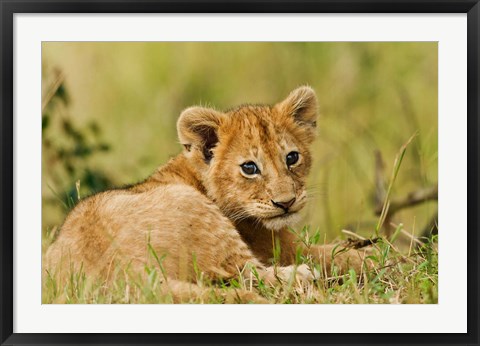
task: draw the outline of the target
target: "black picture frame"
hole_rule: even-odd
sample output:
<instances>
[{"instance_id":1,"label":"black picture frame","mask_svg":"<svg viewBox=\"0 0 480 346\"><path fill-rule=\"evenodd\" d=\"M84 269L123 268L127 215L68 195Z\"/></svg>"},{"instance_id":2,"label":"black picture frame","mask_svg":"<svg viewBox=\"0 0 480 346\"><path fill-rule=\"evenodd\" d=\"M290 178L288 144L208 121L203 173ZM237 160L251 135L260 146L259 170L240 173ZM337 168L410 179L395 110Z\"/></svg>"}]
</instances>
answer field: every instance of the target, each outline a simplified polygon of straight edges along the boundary
<instances>
[{"instance_id":1,"label":"black picture frame","mask_svg":"<svg viewBox=\"0 0 480 346\"><path fill-rule=\"evenodd\" d=\"M167 0L74 1L60 0L21 1L9 0L0 0L1 24L1 129L0 188L1 196L0 218L1 222L0 287L1 300L0 311L0 345L73 344L118 345L217 344L360 344L392 344L479 345L479 263L478 248L480 250L478 217L480 128L479 121L480 87L479 51L480 47L479 29L480 5L478 0L296 0L208 0ZM15 227L13 220L13 202L15 198L13 188L14 175L13 116L13 16L17 13L158 13L164 13L467 13L468 73L467 83L468 93L467 101L468 121L467 137L468 147L468 278L459 278L459 284L467 283L468 297L468 332L464 334L275 334L258 334L247 337L237 334L222 336L211 334L47 334L13 333L13 234Z\"/></svg>"}]
</instances>

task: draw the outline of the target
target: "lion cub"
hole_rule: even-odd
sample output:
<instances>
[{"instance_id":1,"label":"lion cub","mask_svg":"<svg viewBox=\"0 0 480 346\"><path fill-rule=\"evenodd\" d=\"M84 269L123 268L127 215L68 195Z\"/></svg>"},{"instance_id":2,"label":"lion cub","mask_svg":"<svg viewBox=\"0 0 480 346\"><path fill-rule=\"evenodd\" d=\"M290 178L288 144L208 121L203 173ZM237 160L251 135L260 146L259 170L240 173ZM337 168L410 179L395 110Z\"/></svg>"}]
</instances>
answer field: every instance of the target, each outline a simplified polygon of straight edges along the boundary
<instances>
[{"instance_id":1,"label":"lion cub","mask_svg":"<svg viewBox=\"0 0 480 346\"><path fill-rule=\"evenodd\" d=\"M182 112L177 122L178 137L185 150L144 181L131 187L103 192L84 199L68 214L58 237L46 253L46 267L58 273L72 268L84 270L87 275L101 276L107 280L112 265L120 265L141 273L146 263L150 247L162 260L162 269L170 279L193 282L200 271L204 277L214 280L226 280L238 276L240 270L254 266L261 277L268 281L290 275L298 250L313 257L329 272L331 265L333 245L304 248L287 228L299 220L299 212L307 202L306 180L311 164L310 146L314 140L317 114L317 101L314 91L309 87L303 86L290 93L286 99L273 106L246 105L224 112L202 107L191 107ZM351 250L335 257L335 263L342 271L352 266L358 270L362 264L361 252ZM284 267L274 272L272 268L273 244L280 244L279 264ZM307 275L304 270L297 270L300 275Z\"/></svg>"}]
</instances>

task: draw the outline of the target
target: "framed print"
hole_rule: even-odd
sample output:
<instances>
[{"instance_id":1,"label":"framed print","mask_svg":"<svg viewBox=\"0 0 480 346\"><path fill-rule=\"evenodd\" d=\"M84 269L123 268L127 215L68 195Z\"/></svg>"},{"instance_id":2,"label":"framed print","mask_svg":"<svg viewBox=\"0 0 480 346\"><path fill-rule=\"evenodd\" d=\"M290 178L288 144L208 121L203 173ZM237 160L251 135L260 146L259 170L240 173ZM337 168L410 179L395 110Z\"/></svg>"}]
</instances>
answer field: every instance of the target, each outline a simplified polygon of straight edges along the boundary
<instances>
[{"instance_id":1,"label":"framed print","mask_svg":"<svg viewBox=\"0 0 480 346\"><path fill-rule=\"evenodd\" d=\"M250 2L131 2L1 1L2 51L1 262L1 344L268 344L478 344L478 163L479 5L477 1L403 2L374 1Z\"/></svg>"}]
</instances>

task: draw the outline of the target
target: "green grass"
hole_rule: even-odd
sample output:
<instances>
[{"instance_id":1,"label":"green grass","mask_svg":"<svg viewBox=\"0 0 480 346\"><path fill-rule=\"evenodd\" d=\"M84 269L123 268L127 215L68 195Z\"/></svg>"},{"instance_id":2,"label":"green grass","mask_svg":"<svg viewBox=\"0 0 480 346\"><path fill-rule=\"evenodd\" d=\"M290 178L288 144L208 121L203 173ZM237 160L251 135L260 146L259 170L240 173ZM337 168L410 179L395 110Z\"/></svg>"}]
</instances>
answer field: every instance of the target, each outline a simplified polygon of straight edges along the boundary
<instances>
[{"instance_id":1,"label":"green grass","mask_svg":"<svg viewBox=\"0 0 480 346\"><path fill-rule=\"evenodd\" d=\"M395 304L399 303L434 304L438 303L438 255L435 238L420 246L413 243L411 247L402 252L387 240L378 240L368 258L374 266L359 273L352 270L343 275L338 275L309 282L301 282L292 277L288 281L280 282L273 286L260 282L251 285L249 279L241 276L226 283L212 283L202 279L201 273L198 273L198 283L207 294L180 301L183 303L195 303L212 304L241 302L234 298L237 290L254 292L264 299L263 303L286 304ZM91 282L82 271L72 272L64 282L60 282L48 273L44 276L42 294L42 303L91 304L148 304L173 303L172 293L164 288L165 276L161 268L161 261L153 251L150 253L158 263L146 266L143 277L127 274L129 269L116 268L112 274L112 280ZM298 264L305 263L313 268L319 264L313 264L309 258L302 258Z\"/></svg>"}]
</instances>

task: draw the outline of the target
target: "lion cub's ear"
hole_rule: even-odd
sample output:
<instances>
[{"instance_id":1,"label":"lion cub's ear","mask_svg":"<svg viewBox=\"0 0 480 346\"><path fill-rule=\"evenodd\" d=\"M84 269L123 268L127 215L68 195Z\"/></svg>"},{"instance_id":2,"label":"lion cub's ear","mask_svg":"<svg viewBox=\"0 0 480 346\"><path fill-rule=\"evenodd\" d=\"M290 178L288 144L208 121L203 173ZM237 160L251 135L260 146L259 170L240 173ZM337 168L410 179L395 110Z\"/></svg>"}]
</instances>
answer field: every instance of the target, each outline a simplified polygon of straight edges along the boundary
<instances>
[{"instance_id":1,"label":"lion cub's ear","mask_svg":"<svg viewBox=\"0 0 480 346\"><path fill-rule=\"evenodd\" d=\"M283 114L294 117L295 121L301 125L307 125L312 128L316 128L317 109L318 107L317 102L317 98L313 89L307 86L302 86L292 91L287 97L287 98L276 105L277 109Z\"/></svg>"},{"instance_id":2,"label":"lion cub's ear","mask_svg":"<svg viewBox=\"0 0 480 346\"><path fill-rule=\"evenodd\" d=\"M218 140L217 131L224 114L209 108L197 107L191 107L184 110L181 114L178 120L177 125L178 136L181 143L187 151L195 150L196 149L201 151L207 164L211 160L213 154L211 149L217 144Z\"/></svg>"}]
</instances>

